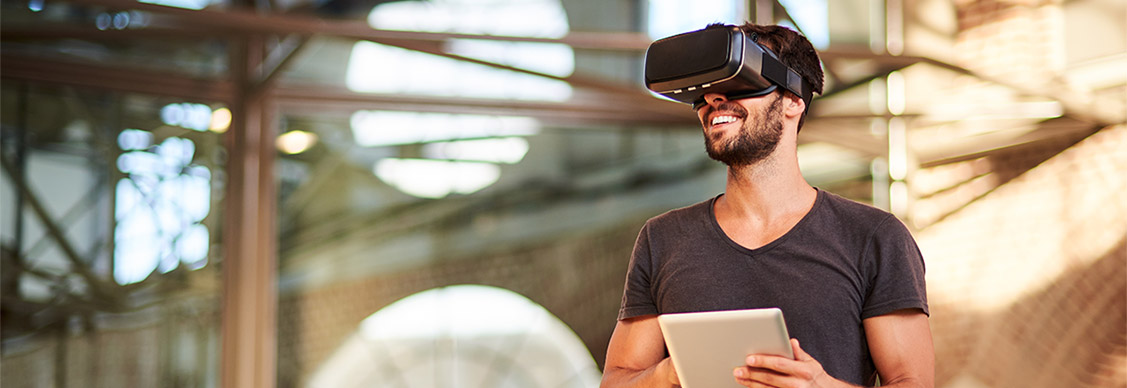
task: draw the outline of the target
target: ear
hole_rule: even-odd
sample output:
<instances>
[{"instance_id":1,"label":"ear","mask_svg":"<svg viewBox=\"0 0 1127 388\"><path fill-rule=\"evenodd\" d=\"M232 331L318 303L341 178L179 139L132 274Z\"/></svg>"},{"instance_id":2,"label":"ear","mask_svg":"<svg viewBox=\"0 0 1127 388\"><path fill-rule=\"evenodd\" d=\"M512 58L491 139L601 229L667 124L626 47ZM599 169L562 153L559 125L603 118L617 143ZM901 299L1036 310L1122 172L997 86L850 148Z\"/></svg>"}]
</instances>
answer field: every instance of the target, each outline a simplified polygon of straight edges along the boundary
<instances>
[{"instance_id":1,"label":"ear","mask_svg":"<svg viewBox=\"0 0 1127 388\"><path fill-rule=\"evenodd\" d=\"M787 92L783 94L785 99L784 106L784 115L789 118L794 117L792 118L798 119L805 112L806 104L803 99L792 93Z\"/></svg>"}]
</instances>

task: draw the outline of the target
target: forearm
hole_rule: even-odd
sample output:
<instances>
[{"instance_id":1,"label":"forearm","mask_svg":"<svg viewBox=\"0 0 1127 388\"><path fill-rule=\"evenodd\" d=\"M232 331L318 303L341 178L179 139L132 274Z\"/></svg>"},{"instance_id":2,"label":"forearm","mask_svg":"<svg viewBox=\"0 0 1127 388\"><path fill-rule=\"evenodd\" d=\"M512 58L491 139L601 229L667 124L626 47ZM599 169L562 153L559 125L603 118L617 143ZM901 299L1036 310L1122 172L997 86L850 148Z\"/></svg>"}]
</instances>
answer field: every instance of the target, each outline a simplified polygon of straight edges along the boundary
<instances>
[{"instance_id":1,"label":"forearm","mask_svg":"<svg viewBox=\"0 0 1127 388\"><path fill-rule=\"evenodd\" d=\"M886 383L874 387L887 388L933 388L933 387L925 385L913 379L907 379L894 382ZM822 381L816 381L815 387L820 388L867 388L860 386L851 384L837 379L829 378Z\"/></svg>"},{"instance_id":2,"label":"forearm","mask_svg":"<svg viewBox=\"0 0 1127 388\"><path fill-rule=\"evenodd\" d=\"M925 384L920 381L920 379L910 378L904 378L893 381L883 382L877 387L884 388L934 388L934 386ZM815 386L819 388L866 388L861 386L855 385L830 377L828 375L824 376L830 378L826 379L822 379L825 381L817 381Z\"/></svg>"},{"instance_id":3,"label":"forearm","mask_svg":"<svg viewBox=\"0 0 1127 388\"><path fill-rule=\"evenodd\" d=\"M903 378L896 380L890 381L886 383L882 382L881 388L934 388L934 384L928 384L922 381L924 379L912 378Z\"/></svg>"},{"instance_id":4,"label":"forearm","mask_svg":"<svg viewBox=\"0 0 1127 388\"><path fill-rule=\"evenodd\" d=\"M661 361L645 369L638 370L620 367L608 366L604 372L600 388L613 388L658 387L662 388L669 387L680 387L672 382L676 379L671 362L670 358L666 358Z\"/></svg>"},{"instance_id":5,"label":"forearm","mask_svg":"<svg viewBox=\"0 0 1127 388\"><path fill-rule=\"evenodd\" d=\"M887 388L934 388L934 386L922 383L919 379L908 378L898 380L889 382L874 387ZM860 386L855 385L836 379L829 379L833 381L823 384L820 383L815 386L821 388L865 388Z\"/></svg>"}]
</instances>

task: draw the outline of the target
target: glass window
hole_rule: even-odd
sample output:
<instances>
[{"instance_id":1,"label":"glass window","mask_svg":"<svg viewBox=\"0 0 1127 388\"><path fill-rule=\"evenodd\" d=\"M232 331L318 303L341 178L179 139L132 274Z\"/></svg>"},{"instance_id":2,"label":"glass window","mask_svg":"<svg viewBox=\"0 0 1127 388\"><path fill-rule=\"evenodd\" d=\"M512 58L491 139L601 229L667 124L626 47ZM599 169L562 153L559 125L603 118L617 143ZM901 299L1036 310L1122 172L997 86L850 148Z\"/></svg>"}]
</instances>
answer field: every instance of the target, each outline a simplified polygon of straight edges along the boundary
<instances>
[{"instance_id":1,"label":"glass window","mask_svg":"<svg viewBox=\"0 0 1127 388\"><path fill-rule=\"evenodd\" d=\"M420 155L402 156L388 155L375 161L371 170L379 179L404 193L421 198L442 198L452 194L470 194L495 184L503 173L500 165L520 162L530 146L522 137L535 134L541 125L536 119L525 117L386 111L359 111L352 115L351 122L355 143L365 148L426 143ZM354 91L377 93L520 100L565 101L572 97L572 88L566 81L370 42L358 42L352 49L345 84ZM369 15L369 24L380 29L546 38L562 38L569 30L566 14L558 0L519 1L511 0L484 2L465 0L443 0L424 2L392 2L376 6ZM511 42L477 39L454 39L445 46L444 53L485 61L556 77L568 77L574 70L574 51L565 44L530 42Z\"/></svg>"},{"instance_id":2,"label":"glass window","mask_svg":"<svg viewBox=\"0 0 1127 388\"><path fill-rule=\"evenodd\" d=\"M3 89L3 177L0 182L3 258L3 382L15 386L214 386L218 375L220 327L221 255L219 229L222 218L222 193L225 182L221 126L211 126L214 113L210 105L181 102L158 96L105 92L5 82ZM169 107L191 109L197 113L171 112Z\"/></svg>"}]
</instances>

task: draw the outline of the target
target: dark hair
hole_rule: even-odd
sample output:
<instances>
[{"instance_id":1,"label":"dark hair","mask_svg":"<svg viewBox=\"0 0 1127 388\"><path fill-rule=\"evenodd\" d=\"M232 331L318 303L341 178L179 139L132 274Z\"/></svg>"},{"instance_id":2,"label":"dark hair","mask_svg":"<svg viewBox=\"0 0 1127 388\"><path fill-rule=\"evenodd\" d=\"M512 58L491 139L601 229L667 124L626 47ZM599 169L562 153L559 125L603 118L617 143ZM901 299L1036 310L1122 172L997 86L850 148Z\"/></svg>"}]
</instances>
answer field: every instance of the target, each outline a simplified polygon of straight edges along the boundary
<instances>
[{"instance_id":1,"label":"dark hair","mask_svg":"<svg viewBox=\"0 0 1127 388\"><path fill-rule=\"evenodd\" d=\"M758 36L757 42L774 52L782 63L791 68L809 83L813 92L821 94L824 86L824 75L819 57L813 46L807 38L792 29L777 25L758 25L747 22L739 27L747 36ZM716 24L709 24L706 28L725 27L732 25ZM805 112L797 125L801 129L805 119ZM783 92L794 95L787 90Z\"/></svg>"}]
</instances>

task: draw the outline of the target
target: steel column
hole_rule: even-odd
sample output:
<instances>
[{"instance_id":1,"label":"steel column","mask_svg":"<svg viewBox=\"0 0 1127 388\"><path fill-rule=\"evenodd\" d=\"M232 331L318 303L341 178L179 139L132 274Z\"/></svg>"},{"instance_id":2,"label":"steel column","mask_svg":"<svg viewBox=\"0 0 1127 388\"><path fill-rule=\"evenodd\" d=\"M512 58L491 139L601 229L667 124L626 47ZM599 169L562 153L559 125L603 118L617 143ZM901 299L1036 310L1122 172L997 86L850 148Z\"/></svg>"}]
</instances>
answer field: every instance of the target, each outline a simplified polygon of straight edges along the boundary
<instances>
[{"instance_id":1,"label":"steel column","mask_svg":"<svg viewBox=\"0 0 1127 388\"><path fill-rule=\"evenodd\" d=\"M264 56L265 49L262 37L253 35L232 45L231 55L233 84L237 87L232 107L232 128L228 131L229 171L228 193L225 199L224 252L223 270L224 279L221 351L221 383L223 387L275 387L276 345L276 252L274 219L275 195L273 176L273 135L270 105L265 94L252 86L253 74Z\"/></svg>"}]
</instances>

